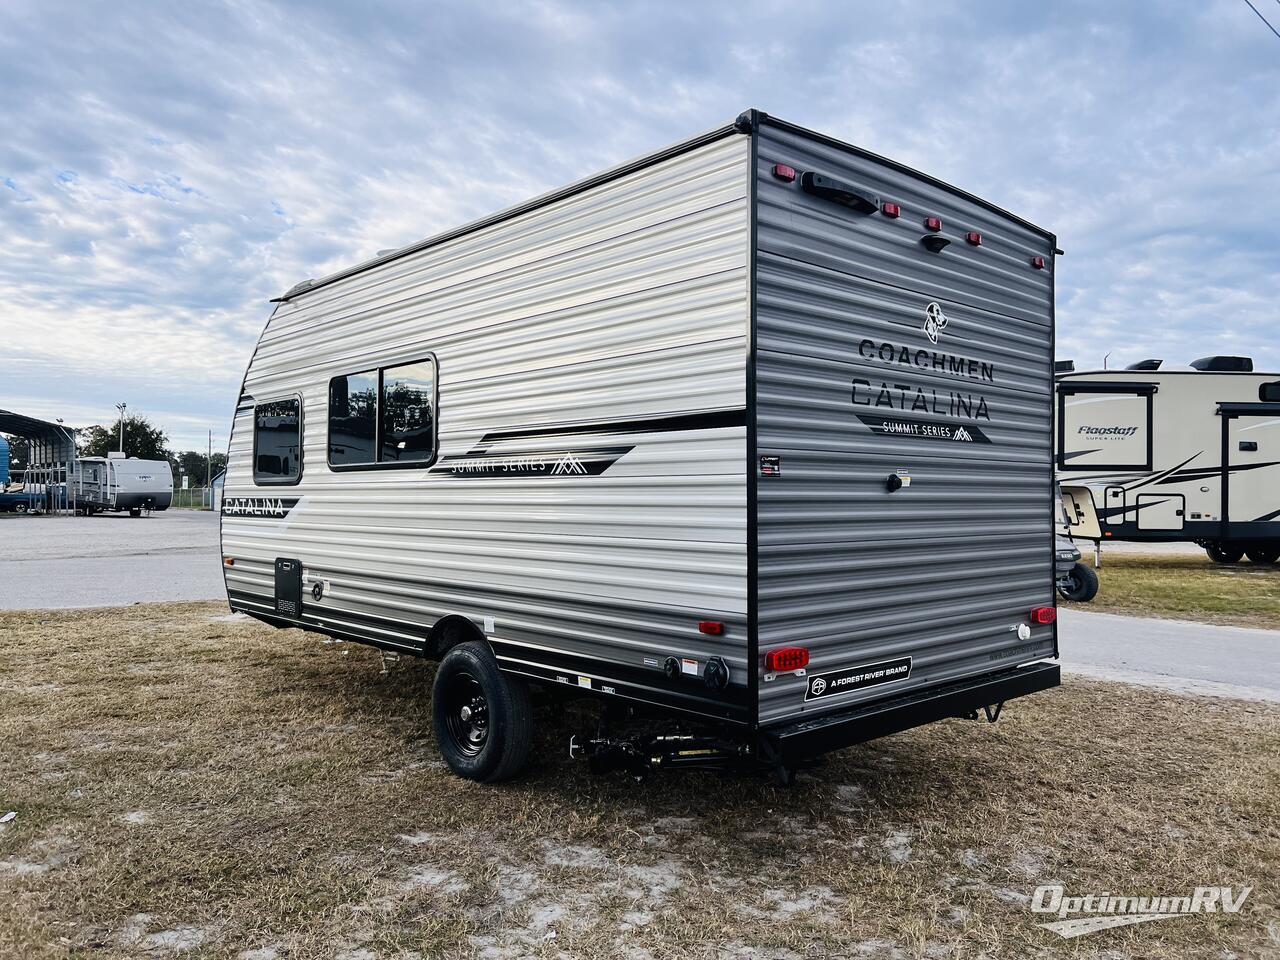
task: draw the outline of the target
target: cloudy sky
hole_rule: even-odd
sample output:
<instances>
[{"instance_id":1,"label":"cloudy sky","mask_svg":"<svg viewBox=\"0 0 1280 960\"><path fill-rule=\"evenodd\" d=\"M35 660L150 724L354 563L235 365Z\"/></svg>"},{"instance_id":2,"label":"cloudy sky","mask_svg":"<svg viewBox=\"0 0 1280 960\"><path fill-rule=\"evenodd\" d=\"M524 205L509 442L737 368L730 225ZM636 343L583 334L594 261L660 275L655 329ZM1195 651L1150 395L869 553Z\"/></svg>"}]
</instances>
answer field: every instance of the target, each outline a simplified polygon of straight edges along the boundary
<instances>
[{"instance_id":1,"label":"cloudy sky","mask_svg":"<svg viewBox=\"0 0 1280 960\"><path fill-rule=\"evenodd\" d=\"M1059 356L1096 363L1110 350L1112 365L1151 356L1181 363L1208 353L1242 353L1280 369L1280 43L1243 0L1151 4L899 3L557 3L112 3L9 0L0 21L0 406L83 425L110 420L121 399L166 428L177 447L203 446L206 428L222 448L239 381L273 297L298 282L431 234L724 122L749 105L846 139L955 183L1056 232L1066 252L1058 271ZM1279 29L1280 0L1253 0Z\"/></svg>"}]
</instances>

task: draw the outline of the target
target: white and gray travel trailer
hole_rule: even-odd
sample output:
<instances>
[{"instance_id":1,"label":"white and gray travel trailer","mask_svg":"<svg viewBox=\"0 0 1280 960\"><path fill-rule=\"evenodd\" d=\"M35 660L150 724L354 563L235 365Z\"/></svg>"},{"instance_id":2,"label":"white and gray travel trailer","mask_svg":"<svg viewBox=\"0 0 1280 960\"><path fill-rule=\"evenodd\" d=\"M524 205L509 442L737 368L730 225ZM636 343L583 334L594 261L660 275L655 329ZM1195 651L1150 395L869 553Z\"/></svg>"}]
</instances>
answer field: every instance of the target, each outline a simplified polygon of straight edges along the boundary
<instances>
[{"instance_id":1,"label":"white and gray travel trailer","mask_svg":"<svg viewBox=\"0 0 1280 960\"><path fill-rule=\"evenodd\" d=\"M89 514L101 512L126 511L136 518L144 512L164 510L171 506L173 486L172 468L168 461L143 460L114 453L106 457L85 457L75 461L71 483L76 509Z\"/></svg>"},{"instance_id":2,"label":"white and gray travel trailer","mask_svg":"<svg viewBox=\"0 0 1280 960\"><path fill-rule=\"evenodd\" d=\"M1280 375L1253 372L1251 359L1241 357L1207 357L1184 369L1166 369L1159 360L1146 360L1127 369L1065 373L1057 378L1057 462L1063 500L1074 538L1155 542L1190 541L1201 544L1214 561L1234 563L1247 553L1254 562L1274 563L1280 555Z\"/></svg>"},{"instance_id":3,"label":"white and gray travel trailer","mask_svg":"<svg viewBox=\"0 0 1280 960\"><path fill-rule=\"evenodd\" d=\"M442 660L431 701L438 742L452 769L469 778L498 781L519 769L530 741L529 684L684 720L679 733L632 739L608 732L580 746L602 766L764 765L785 778L797 763L826 751L942 718L996 713L1005 700L1057 685L1052 446L1054 236L976 197L865 151L752 111L726 126L488 218L290 290L280 298L250 361L235 414L221 514L224 570L231 607L268 622Z\"/></svg>"}]
</instances>

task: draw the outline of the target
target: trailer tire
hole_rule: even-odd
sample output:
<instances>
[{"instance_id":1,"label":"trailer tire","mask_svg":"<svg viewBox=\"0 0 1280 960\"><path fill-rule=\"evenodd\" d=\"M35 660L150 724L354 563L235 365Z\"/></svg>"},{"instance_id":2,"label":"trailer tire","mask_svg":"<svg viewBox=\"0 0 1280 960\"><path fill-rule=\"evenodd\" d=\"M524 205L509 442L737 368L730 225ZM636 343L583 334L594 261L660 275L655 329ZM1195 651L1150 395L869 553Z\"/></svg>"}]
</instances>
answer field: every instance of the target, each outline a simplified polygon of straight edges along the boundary
<instances>
[{"instance_id":1,"label":"trailer tire","mask_svg":"<svg viewBox=\"0 0 1280 960\"><path fill-rule=\"evenodd\" d=\"M1089 602L1096 596L1099 588L1099 579L1097 573L1092 568L1081 562L1077 562L1070 573L1058 581L1058 590L1063 599L1075 602Z\"/></svg>"},{"instance_id":2,"label":"trailer tire","mask_svg":"<svg viewBox=\"0 0 1280 960\"><path fill-rule=\"evenodd\" d=\"M1280 551L1271 545L1267 545L1248 549L1245 552L1250 561L1255 564L1264 565L1274 564L1280 557Z\"/></svg>"},{"instance_id":3,"label":"trailer tire","mask_svg":"<svg viewBox=\"0 0 1280 960\"><path fill-rule=\"evenodd\" d=\"M1213 542L1206 546L1206 553L1211 561L1221 564L1234 564L1239 562L1244 555L1244 550L1234 543Z\"/></svg>"},{"instance_id":4,"label":"trailer tire","mask_svg":"<svg viewBox=\"0 0 1280 960\"><path fill-rule=\"evenodd\" d=\"M493 783L509 780L520 772L527 760L532 738L532 710L528 685L523 679L503 674L486 644L476 641L468 641L452 647L440 663L433 686L432 703L433 724L440 752L448 765L459 776L480 782Z\"/></svg>"},{"instance_id":5,"label":"trailer tire","mask_svg":"<svg viewBox=\"0 0 1280 960\"><path fill-rule=\"evenodd\" d=\"M133 518L141 517L142 513L142 508L130 508L128 512L130 517L135 517Z\"/></svg>"}]
</instances>

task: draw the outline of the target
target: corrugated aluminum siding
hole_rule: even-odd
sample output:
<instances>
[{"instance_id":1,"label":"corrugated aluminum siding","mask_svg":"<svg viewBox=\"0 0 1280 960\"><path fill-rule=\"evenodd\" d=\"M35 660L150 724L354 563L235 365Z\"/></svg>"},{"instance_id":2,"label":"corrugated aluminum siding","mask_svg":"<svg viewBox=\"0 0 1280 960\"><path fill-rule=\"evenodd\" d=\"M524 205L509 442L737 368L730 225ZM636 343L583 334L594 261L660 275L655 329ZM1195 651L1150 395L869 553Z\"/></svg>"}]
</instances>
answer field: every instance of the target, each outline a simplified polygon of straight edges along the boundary
<instances>
[{"instance_id":1,"label":"corrugated aluminum siding","mask_svg":"<svg viewBox=\"0 0 1280 960\"><path fill-rule=\"evenodd\" d=\"M795 643L812 651L808 679L785 675L759 685L762 723L837 709L1053 655L1054 628L1038 625L1027 643L1015 634L1033 606L1052 603L1052 238L972 200L878 160L767 122L762 127L758 158L757 453L781 458L781 477L758 477L759 651ZM901 204L901 218L859 213L770 175L775 162L845 180L872 197ZM805 702L807 684L818 675L904 656L913 657L911 678ZM991 443L875 433L872 425L900 418L985 434ZM939 216L951 245L936 255L921 246L924 216ZM927 304L937 301L949 319L935 347L923 330ZM952 394L984 399L990 420L953 414ZM889 494L885 481L894 472L910 473L911 486ZM957 358L958 368L934 369L934 353ZM963 237L970 229L982 232L982 246L969 246ZM919 388L932 410L912 409ZM1033 255L1045 256L1049 269L1032 269ZM882 384L895 408L878 405ZM893 344L892 359L882 359L883 344Z\"/></svg>"},{"instance_id":2,"label":"corrugated aluminum siding","mask_svg":"<svg viewBox=\"0 0 1280 960\"><path fill-rule=\"evenodd\" d=\"M238 559L227 571L228 588L270 607L274 557L298 557L313 579L329 579L333 594L318 605L304 602L308 615L338 628L413 647L442 615L495 619L493 637L538 650L558 651L600 662L642 667L646 657L724 656L740 689L747 683L746 624L745 362L749 323L749 137L732 134L511 218L332 282L280 305L265 329L246 377L244 392L259 401L300 393L304 401L303 474L297 487L255 487L251 475L253 403L243 402L233 432L225 495L301 497L286 521L223 516L223 552ZM439 361L439 443L442 460L470 452L487 432L603 421L601 432L573 437L574 444L635 446L601 476L459 477L437 469L333 472L326 459L327 383L334 376L421 358L431 352ZM738 426L634 433L607 426L608 421L737 410ZM565 439L493 445L493 450L561 450ZM722 638L698 633L698 619L722 619L729 627Z\"/></svg>"}]
</instances>

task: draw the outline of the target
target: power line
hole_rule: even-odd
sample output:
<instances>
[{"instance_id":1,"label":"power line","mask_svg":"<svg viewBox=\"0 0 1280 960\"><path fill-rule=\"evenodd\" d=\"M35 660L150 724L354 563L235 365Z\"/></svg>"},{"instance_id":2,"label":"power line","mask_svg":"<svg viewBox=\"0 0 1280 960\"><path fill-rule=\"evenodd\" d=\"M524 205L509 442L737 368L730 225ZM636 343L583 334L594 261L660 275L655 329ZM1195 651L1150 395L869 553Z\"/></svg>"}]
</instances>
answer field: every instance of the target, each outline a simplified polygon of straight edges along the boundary
<instances>
[{"instance_id":1,"label":"power line","mask_svg":"<svg viewBox=\"0 0 1280 960\"><path fill-rule=\"evenodd\" d=\"M1254 5L1250 0L1243 0L1258 17L1271 31L1275 35L1280 39L1280 31L1276 30Z\"/></svg>"}]
</instances>

